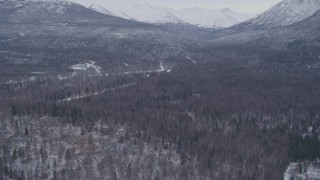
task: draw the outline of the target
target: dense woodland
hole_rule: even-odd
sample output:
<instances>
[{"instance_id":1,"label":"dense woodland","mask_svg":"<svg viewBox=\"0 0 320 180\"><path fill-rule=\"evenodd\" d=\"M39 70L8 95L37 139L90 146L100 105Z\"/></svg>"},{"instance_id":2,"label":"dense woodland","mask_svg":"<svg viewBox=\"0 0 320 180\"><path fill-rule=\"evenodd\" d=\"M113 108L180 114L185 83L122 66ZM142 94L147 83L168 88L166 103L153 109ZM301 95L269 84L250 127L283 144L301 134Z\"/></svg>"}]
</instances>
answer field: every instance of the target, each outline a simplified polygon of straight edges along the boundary
<instances>
[{"instance_id":1,"label":"dense woodland","mask_svg":"<svg viewBox=\"0 0 320 180\"><path fill-rule=\"evenodd\" d=\"M180 157L180 166L174 170L178 179L281 179L289 162L296 161L314 160L320 157L318 136L320 124L319 118L320 112L320 90L318 69L309 68L303 63L291 58L290 53L259 48L248 47L220 47L204 49L193 58L197 60L197 65L187 60L181 61L177 60L171 72L126 74L116 73L106 76L90 76L84 75L69 79L59 80L47 75L38 76L34 81L21 82L1 85L1 110L2 117L7 119L29 117L37 119L43 117L57 118L63 127L65 123L81 129L81 134L88 134L97 131L96 126L98 122L111 127L128 127L125 134L118 141L139 142L144 142L153 147L172 150ZM20 176L16 169L10 166L10 161L17 159L18 150L11 146L11 150L2 150L2 175ZM27 137L34 133L30 124L26 123L21 132ZM158 167L161 175L160 179L170 178L161 165ZM33 171L25 172L24 176L31 177ZM10 139L2 139L3 148ZM185 167L191 167L194 171L186 171ZM22 141L32 141L32 137ZM18 68L25 69L23 64ZM129 165L129 169L137 168Z\"/></svg>"},{"instance_id":2,"label":"dense woodland","mask_svg":"<svg viewBox=\"0 0 320 180\"><path fill-rule=\"evenodd\" d=\"M320 59L318 22L309 29L299 23L274 30L241 29L213 30L178 24L150 25L101 14L73 3L16 1L0 0L0 180L15 179L72 179L151 180L281 180L290 162L297 162L300 173L307 167L303 164L313 163L320 158Z\"/></svg>"}]
</instances>

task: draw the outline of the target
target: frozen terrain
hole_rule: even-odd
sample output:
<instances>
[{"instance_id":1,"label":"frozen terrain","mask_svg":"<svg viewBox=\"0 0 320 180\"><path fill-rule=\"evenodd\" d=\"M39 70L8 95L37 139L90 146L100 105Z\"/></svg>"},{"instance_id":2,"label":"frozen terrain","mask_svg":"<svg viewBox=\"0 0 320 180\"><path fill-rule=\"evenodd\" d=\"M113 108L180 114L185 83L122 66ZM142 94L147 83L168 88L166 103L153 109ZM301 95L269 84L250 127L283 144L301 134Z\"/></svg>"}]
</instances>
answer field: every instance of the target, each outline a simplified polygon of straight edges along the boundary
<instances>
[{"instance_id":1,"label":"frozen terrain","mask_svg":"<svg viewBox=\"0 0 320 180\"><path fill-rule=\"evenodd\" d=\"M101 70L102 68L96 65L97 64L93 61L89 61L91 62L81 64L77 64L70 66L70 69L74 70L77 73L83 71L89 71L89 70L93 71L92 73L99 75L101 74Z\"/></svg>"},{"instance_id":2,"label":"frozen terrain","mask_svg":"<svg viewBox=\"0 0 320 180\"><path fill-rule=\"evenodd\" d=\"M320 9L320 1L318 0L286 0L274 6L266 12L251 20L250 19L250 23L261 26L273 27L289 25L305 19L305 18L309 17L314 14L314 13Z\"/></svg>"},{"instance_id":3,"label":"frozen terrain","mask_svg":"<svg viewBox=\"0 0 320 180\"><path fill-rule=\"evenodd\" d=\"M129 128L125 126L111 126L101 121L94 124L90 132L85 131L80 127L76 127L69 124L61 123L58 118L46 117L35 118L33 117L17 117L11 120L2 118L0 129L2 149L0 157L5 158L3 162L4 167L3 178L8 180L10 176L14 179L71 179L107 179L128 179L135 177L136 179L147 178L153 179L159 176L169 179L173 179L180 176L180 169L181 159L177 153L170 147L166 149L158 148L156 141L154 145L144 143L130 135Z\"/></svg>"},{"instance_id":4,"label":"frozen terrain","mask_svg":"<svg viewBox=\"0 0 320 180\"><path fill-rule=\"evenodd\" d=\"M102 13L115 16L138 21L150 23L187 23L201 27L210 28L223 28L231 26L247 20L253 16L243 13L239 13L227 8L221 9L205 9L201 8L173 9L164 7L160 7L152 4L146 3L142 3L138 4L125 1L120 1L116 3L111 3L107 1L95 0L91 1L87 0L70 0Z\"/></svg>"},{"instance_id":5,"label":"frozen terrain","mask_svg":"<svg viewBox=\"0 0 320 180\"><path fill-rule=\"evenodd\" d=\"M284 175L284 180L293 180L291 179L298 180L320 180L320 166L319 162L316 162L312 163L290 163Z\"/></svg>"}]
</instances>

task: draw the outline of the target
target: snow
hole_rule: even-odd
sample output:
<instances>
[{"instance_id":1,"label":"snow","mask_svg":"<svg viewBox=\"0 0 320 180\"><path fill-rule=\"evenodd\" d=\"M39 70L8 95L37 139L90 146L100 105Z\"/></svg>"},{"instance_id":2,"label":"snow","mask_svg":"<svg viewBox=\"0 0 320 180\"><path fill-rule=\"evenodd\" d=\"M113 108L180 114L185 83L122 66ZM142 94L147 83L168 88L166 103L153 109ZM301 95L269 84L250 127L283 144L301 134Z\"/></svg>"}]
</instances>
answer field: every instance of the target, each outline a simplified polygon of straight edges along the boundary
<instances>
[{"instance_id":1,"label":"snow","mask_svg":"<svg viewBox=\"0 0 320 180\"><path fill-rule=\"evenodd\" d=\"M94 1L86 0L70 0L76 3L78 3L86 7L87 7L104 14L111 15L127 19L151 23L168 23L168 22L172 23L183 22L181 20L169 13L153 6L147 3L140 3L140 4L128 1L122 0L120 0L116 2L111 2L99 0L92 0Z\"/></svg>"},{"instance_id":2,"label":"snow","mask_svg":"<svg viewBox=\"0 0 320 180\"><path fill-rule=\"evenodd\" d=\"M26 179L33 179L36 175L40 175L46 173L48 177L45 179L54 179L54 172L61 175L64 170L69 169L72 173L66 173L67 177L73 174L77 174L78 179L88 179L86 175L89 174L92 179L112 179L111 172L118 173L118 179L126 179L127 176L126 171L128 166L137 167L153 167L157 169L163 168L164 161L167 169L171 169L175 172L178 172L181 166L181 158L173 149L170 145L165 149L155 143L140 143L138 138L131 138L120 144L119 140L129 132L131 132L130 127L123 125L114 125L110 126L111 123L107 123L103 120L93 123L93 129L89 132L81 133L83 128L68 124L60 123L59 118L47 117L14 117L14 119L4 119L0 121L0 125L1 129L0 134L8 148L10 155L14 150L22 149L29 155L27 158L18 156L18 159L7 164L11 168L13 172L24 172ZM22 133L20 128L16 129L15 122L20 127L28 127L30 132L28 138ZM98 164L108 164L110 162L108 157L112 157L112 166L106 166L107 169L102 171L98 168ZM64 153L68 150L74 150L71 159L67 160ZM46 152L47 158L43 159L39 154L41 148ZM137 173L138 179L143 179L144 170ZM156 171L153 172L152 179L156 178ZM84 168L83 163L86 163L86 167L92 167L89 169ZM174 179L174 177L166 178L167 179ZM84 161L89 158L91 161ZM6 175L4 179L9 179Z\"/></svg>"},{"instance_id":3,"label":"snow","mask_svg":"<svg viewBox=\"0 0 320 180\"><path fill-rule=\"evenodd\" d=\"M316 180L320 180L320 169L319 162L315 162L313 163L300 163L302 164L296 163L290 163L285 173L284 174L284 180L299 179L305 180L309 179ZM302 170L302 174L300 174L300 170Z\"/></svg>"},{"instance_id":4,"label":"snow","mask_svg":"<svg viewBox=\"0 0 320 180\"><path fill-rule=\"evenodd\" d=\"M0 51L0 53L8 54L12 55L25 56L30 57L30 54L25 54L11 51Z\"/></svg>"},{"instance_id":5,"label":"snow","mask_svg":"<svg viewBox=\"0 0 320 180\"><path fill-rule=\"evenodd\" d=\"M114 33L118 39L122 39L127 38L127 34L123 33Z\"/></svg>"},{"instance_id":6,"label":"snow","mask_svg":"<svg viewBox=\"0 0 320 180\"><path fill-rule=\"evenodd\" d=\"M137 3L124 0L119 0L116 2L111 2L100 0L70 0L80 4L91 9L105 14L119 17L127 19L150 23L187 23L201 27L210 28L222 28L231 26L247 20L253 16L242 13L235 12L227 8L221 9L205 9L199 8L177 9L172 9L164 7L157 6L149 3Z\"/></svg>"},{"instance_id":7,"label":"snow","mask_svg":"<svg viewBox=\"0 0 320 180\"><path fill-rule=\"evenodd\" d=\"M19 37L14 37L12 38L1 40L0 41L9 41L17 39Z\"/></svg>"},{"instance_id":8,"label":"snow","mask_svg":"<svg viewBox=\"0 0 320 180\"><path fill-rule=\"evenodd\" d=\"M59 80L66 80L74 78L74 77L82 71L86 71L92 69L95 71L95 74L87 75L85 75L89 77L104 76L109 76L109 74L108 73L104 74L102 74L101 67L97 66L93 61L88 62L90 63L76 64L69 67L71 69L75 71L71 74L63 74L65 75L60 74L56 76ZM172 71L161 62L159 64L159 68L154 70L143 70L131 71L119 73L115 73L115 74L122 75L136 74L155 73L160 73L165 72L169 73ZM125 67L129 67L130 65L126 63L123 63Z\"/></svg>"},{"instance_id":9,"label":"snow","mask_svg":"<svg viewBox=\"0 0 320 180\"><path fill-rule=\"evenodd\" d=\"M68 25L68 23L58 23L59 26L64 26Z\"/></svg>"},{"instance_id":10,"label":"snow","mask_svg":"<svg viewBox=\"0 0 320 180\"><path fill-rule=\"evenodd\" d=\"M292 24L307 18L314 14L314 13L320 9L320 1L318 0L286 0L274 6L270 9L256 18L252 19L251 22L258 25L265 26L283 26Z\"/></svg>"},{"instance_id":11,"label":"snow","mask_svg":"<svg viewBox=\"0 0 320 180\"><path fill-rule=\"evenodd\" d=\"M30 72L33 74L38 74L36 75L45 74L45 72L44 72Z\"/></svg>"},{"instance_id":12,"label":"snow","mask_svg":"<svg viewBox=\"0 0 320 180\"><path fill-rule=\"evenodd\" d=\"M33 76L26 79L22 80L10 80L6 82L2 83L0 83L0 85L16 84L20 83L24 84L23 83L31 82L35 82L37 80L37 76Z\"/></svg>"},{"instance_id":13,"label":"snow","mask_svg":"<svg viewBox=\"0 0 320 180\"><path fill-rule=\"evenodd\" d=\"M298 163L290 163L290 164L287 169L284 175L284 180L292 180L290 179L294 176L292 175L298 171Z\"/></svg>"},{"instance_id":14,"label":"snow","mask_svg":"<svg viewBox=\"0 0 320 180\"><path fill-rule=\"evenodd\" d=\"M79 64L74 65L70 66L70 70L71 69L75 71L85 71L89 69L94 69L97 74L101 74L101 70L102 68L98 66L96 66L94 61L90 61L89 63Z\"/></svg>"},{"instance_id":15,"label":"snow","mask_svg":"<svg viewBox=\"0 0 320 180\"><path fill-rule=\"evenodd\" d=\"M319 180L320 178L320 167L308 167L307 171L308 177L308 178L313 179L317 179Z\"/></svg>"},{"instance_id":16,"label":"snow","mask_svg":"<svg viewBox=\"0 0 320 180\"><path fill-rule=\"evenodd\" d=\"M64 12L64 8L65 7L61 6L55 11L59 14L63 14Z\"/></svg>"},{"instance_id":17,"label":"snow","mask_svg":"<svg viewBox=\"0 0 320 180\"><path fill-rule=\"evenodd\" d=\"M125 88L129 88L128 87L136 85L136 83L128 83L130 84L126 84L116 87L112 88L108 88L98 92L93 93L89 93L77 95L72 96L58 101L59 102L69 102L71 101L85 98L98 95L107 92L113 91Z\"/></svg>"},{"instance_id":18,"label":"snow","mask_svg":"<svg viewBox=\"0 0 320 180\"><path fill-rule=\"evenodd\" d=\"M142 71L131 71L122 73L123 75L132 74L137 74L150 73L154 73L169 72L167 73L171 72L171 70L166 68L162 62L160 62L159 67L159 69L155 70L150 70L146 71L140 70Z\"/></svg>"},{"instance_id":19,"label":"snow","mask_svg":"<svg viewBox=\"0 0 320 180\"><path fill-rule=\"evenodd\" d=\"M59 75L56 77L60 80L66 80L71 78L67 76L66 76Z\"/></svg>"},{"instance_id":20,"label":"snow","mask_svg":"<svg viewBox=\"0 0 320 180\"><path fill-rule=\"evenodd\" d=\"M164 72L165 71L165 67L164 67L163 63L160 63L160 69L155 71L156 72Z\"/></svg>"},{"instance_id":21,"label":"snow","mask_svg":"<svg viewBox=\"0 0 320 180\"><path fill-rule=\"evenodd\" d=\"M193 59L188 56L186 58L192 62L193 64L197 64L197 62L193 60Z\"/></svg>"},{"instance_id":22,"label":"snow","mask_svg":"<svg viewBox=\"0 0 320 180\"><path fill-rule=\"evenodd\" d=\"M176 10L172 9L168 9L168 11L175 15L177 17L184 20L186 22L190 24L196 25L200 27L211 28L223 28L232 26L239 23L247 20L251 18L251 16L247 14L235 12L230 9L226 8L222 9L213 9L191 8L185 8L187 9L182 9Z\"/></svg>"}]
</instances>

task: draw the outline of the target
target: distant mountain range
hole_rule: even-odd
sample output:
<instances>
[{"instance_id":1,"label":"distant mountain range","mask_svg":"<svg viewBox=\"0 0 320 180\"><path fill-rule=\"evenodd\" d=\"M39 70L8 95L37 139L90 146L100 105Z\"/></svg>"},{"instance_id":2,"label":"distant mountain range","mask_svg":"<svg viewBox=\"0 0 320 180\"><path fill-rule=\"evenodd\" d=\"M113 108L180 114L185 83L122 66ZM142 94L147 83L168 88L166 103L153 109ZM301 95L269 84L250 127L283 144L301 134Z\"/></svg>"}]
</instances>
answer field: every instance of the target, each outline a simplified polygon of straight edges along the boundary
<instances>
[{"instance_id":1,"label":"distant mountain range","mask_svg":"<svg viewBox=\"0 0 320 180\"><path fill-rule=\"evenodd\" d=\"M195 8L177 9L173 9L156 6L146 3L137 4L126 1L120 1L116 3L111 3L107 1L95 0L69 0L101 13L136 21L155 24L176 23L189 24L204 28L216 28L214 29L227 28L239 24L243 27L256 27L258 26L266 28L270 28L289 25L302 20L310 16L320 9L320 0L285 0L272 7L267 11L253 18L253 15L249 15L244 13L239 13L227 8L219 9L204 9L196 7Z\"/></svg>"},{"instance_id":2,"label":"distant mountain range","mask_svg":"<svg viewBox=\"0 0 320 180\"><path fill-rule=\"evenodd\" d=\"M179 18L190 24L195 25L200 27L215 28L224 28L229 27L244 21L247 20L253 16L243 13L239 13L232 10L228 8L218 9L205 9L199 8L195 7L197 8L191 8L175 10L173 9L167 9L167 11Z\"/></svg>"},{"instance_id":3,"label":"distant mountain range","mask_svg":"<svg viewBox=\"0 0 320 180\"><path fill-rule=\"evenodd\" d=\"M204 28L216 28L214 29L228 28L234 26L238 29L239 28L243 29L252 28L254 29L259 27L266 28L271 28L284 26L293 24L309 17L320 9L320 0L286 0L277 4L265 12L253 18L252 16L244 13L239 13L227 8L219 9L205 9L199 8L173 9L155 6L147 3L136 4L128 2L120 1L117 3L111 3L107 1L95 0L92 1L88 0L68 0L81 5L92 10L111 16L118 17L130 20L147 23L156 24L163 24L167 23L180 24L189 24ZM29 0L18 1L21 5L29 1Z\"/></svg>"},{"instance_id":4,"label":"distant mountain range","mask_svg":"<svg viewBox=\"0 0 320 180\"><path fill-rule=\"evenodd\" d=\"M196 7L195 8L179 9L179 10L162 7L154 6L150 4L146 3L138 4L133 4L129 2L111 3L106 1L104 2L97 0L90 1L88 0L70 0L84 6L102 13L115 16L147 23L154 23L158 24L165 23L186 23L200 27L211 28L226 28L244 21L252 17L253 16L243 13L239 13L227 8L219 9L204 9Z\"/></svg>"},{"instance_id":5,"label":"distant mountain range","mask_svg":"<svg viewBox=\"0 0 320 180\"><path fill-rule=\"evenodd\" d=\"M274 48L280 46L278 47L284 48L289 43L298 40L310 40L319 37L320 30L319 27L320 18L319 20L320 1L316 0L286 0L277 4L265 12L254 18L221 31L216 33L212 37L213 41L218 44L225 43L229 44L238 43L246 43L248 42L261 44L272 43Z\"/></svg>"}]
</instances>

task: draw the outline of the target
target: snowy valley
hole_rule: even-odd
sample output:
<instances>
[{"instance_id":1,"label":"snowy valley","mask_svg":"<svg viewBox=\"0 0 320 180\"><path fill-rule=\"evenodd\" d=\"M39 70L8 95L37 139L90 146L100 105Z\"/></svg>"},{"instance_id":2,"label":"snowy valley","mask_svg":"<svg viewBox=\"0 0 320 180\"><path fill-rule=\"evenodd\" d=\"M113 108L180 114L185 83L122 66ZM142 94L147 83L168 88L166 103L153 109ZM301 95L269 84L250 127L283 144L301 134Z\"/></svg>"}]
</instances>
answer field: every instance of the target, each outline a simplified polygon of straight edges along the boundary
<instances>
[{"instance_id":1,"label":"snowy valley","mask_svg":"<svg viewBox=\"0 0 320 180\"><path fill-rule=\"evenodd\" d=\"M250 179L273 180L319 180L320 138L320 30L320 0L286 0L275 5L267 11L255 16L239 13L227 8L208 9L196 8L170 8L149 3L131 3L121 0L116 2L93 0L54 1L50 0L0 0L0 180L33 179L63 179L158 180L246 180Z\"/></svg>"}]
</instances>

